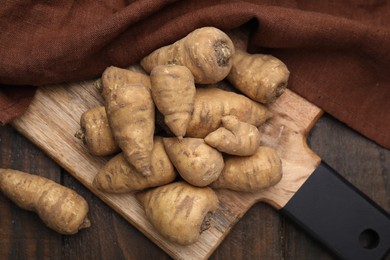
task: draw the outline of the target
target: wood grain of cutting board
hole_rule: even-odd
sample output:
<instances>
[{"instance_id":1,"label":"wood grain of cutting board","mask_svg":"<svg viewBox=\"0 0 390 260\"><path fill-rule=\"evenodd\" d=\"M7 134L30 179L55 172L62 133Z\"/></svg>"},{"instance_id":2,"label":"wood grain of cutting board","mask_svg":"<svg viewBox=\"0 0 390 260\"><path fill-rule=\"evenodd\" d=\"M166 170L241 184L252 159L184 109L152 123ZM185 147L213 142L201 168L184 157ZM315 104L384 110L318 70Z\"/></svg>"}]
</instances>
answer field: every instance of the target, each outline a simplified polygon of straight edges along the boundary
<instances>
[{"instance_id":1,"label":"wood grain of cutting board","mask_svg":"<svg viewBox=\"0 0 390 260\"><path fill-rule=\"evenodd\" d=\"M181 246L168 241L159 235L146 219L143 209L132 194L120 195L105 194L92 187L93 178L100 168L108 161L109 157L101 158L90 155L81 141L73 136L79 128L79 120L82 113L91 108L101 105L103 101L93 81L85 81L69 84L54 85L39 88L33 101L26 113L12 122L12 126L31 141L112 208L175 259L207 259L228 233L232 227L255 202L262 201L270 204L276 209L281 209L291 198L320 163L320 158L313 153L306 145L306 136L323 111L299 96L288 90L273 104L268 107L275 115L261 127L262 137L262 145L274 147L282 158L283 168L283 178L276 186L257 193L240 193L224 190L216 191L220 201L218 210L211 220L211 228L203 232L198 242L189 246Z\"/></svg>"}]
</instances>

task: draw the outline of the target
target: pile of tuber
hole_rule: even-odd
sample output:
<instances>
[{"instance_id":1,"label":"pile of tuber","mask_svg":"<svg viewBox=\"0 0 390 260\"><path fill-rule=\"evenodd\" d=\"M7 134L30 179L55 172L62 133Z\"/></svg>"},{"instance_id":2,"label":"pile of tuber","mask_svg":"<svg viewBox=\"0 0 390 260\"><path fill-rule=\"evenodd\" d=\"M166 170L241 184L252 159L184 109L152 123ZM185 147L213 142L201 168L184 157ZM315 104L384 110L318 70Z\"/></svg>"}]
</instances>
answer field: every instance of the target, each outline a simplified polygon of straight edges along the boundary
<instances>
[{"instance_id":1,"label":"pile of tuber","mask_svg":"<svg viewBox=\"0 0 390 260\"><path fill-rule=\"evenodd\" d=\"M77 233L81 229L86 228L90 226L90 222L87 216L89 208L87 203L84 198L79 195L74 191L55 182L43 177L11 169L0 169L0 191L20 207L27 210L36 212L44 223L49 227L59 233L68 235Z\"/></svg>"},{"instance_id":2,"label":"pile of tuber","mask_svg":"<svg viewBox=\"0 0 390 260\"><path fill-rule=\"evenodd\" d=\"M146 217L159 233L167 239L181 245L188 245L197 241L201 232L208 228L210 213L216 211L219 202L215 190L226 189L235 192L257 192L277 184L282 177L282 161L275 149L261 145L262 134L257 129L273 116L267 105L276 100L286 88L289 75L288 67L272 55L250 54L245 51L246 40L231 40L227 34L214 27L204 27L193 31L183 38L171 44L155 50L139 62L144 71L140 71L140 67L123 69L109 66L101 77L101 92L105 106L83 113L80 123L84 136L84 140L91 154L99 156L111 155L122 149L122 152L111 158L94 177L93 185L104 193L134 193L145 210ZM165 133L156 134L156 123ZM225 87L227 82L233 88Z\"/></svg>"}]
</instances>

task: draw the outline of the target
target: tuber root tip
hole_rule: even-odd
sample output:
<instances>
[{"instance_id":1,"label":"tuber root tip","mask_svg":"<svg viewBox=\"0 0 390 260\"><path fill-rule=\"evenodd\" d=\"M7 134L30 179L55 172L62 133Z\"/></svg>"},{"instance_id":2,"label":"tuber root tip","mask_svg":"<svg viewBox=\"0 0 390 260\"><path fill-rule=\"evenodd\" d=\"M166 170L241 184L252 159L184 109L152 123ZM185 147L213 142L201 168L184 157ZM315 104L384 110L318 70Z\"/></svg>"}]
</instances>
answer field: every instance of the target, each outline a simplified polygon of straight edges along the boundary
<instances>
[{"instance_id":1,"label":"tuber root tip","mask_svg":"<svg viewBox=\"0 0 390 260\"><path fill-rule=\"evenodd\" d=\"M86 144L85 135L85 130L86 129L82 128L78 130L77 130L75 134L74 133L74 137L76 137L78 139L82 140L84 144Z\"/></svg>"},{"instance_id":2,"label":"tuber root tip","mask_svg":"<svg viewBox=\"0 0 390 260\"><path fill-rule=\"evenodd\" d=\"M232 55L232 52L229 47L227 43L223 41L217 41L216 43L215 41L214 47L215 53L216 51L217 62L220 67L225 67L229 65L229 62Z\"/></svg>"},{"instance_id":3,"label":"tuber root tip","mask_svg":"<svg viewBox=\"0 0 390 260\"><path fill-rule=\"evenodd\" d=\"M211 224L211 218L213 213L210 211L209 211L204 218L204 219L201 225L200 229L200 233L201 233L206 230L210 228Z\"/></svg>"},{"instance_id":4,"label":"tuber root tip","mask_svg":"<svg viewBox=\"0 0 390 260\"><path fill-rule=\"evenodd\" d=\"M91 224L90 220L86 217L81 225L80 224L79 230L82 229L87 228L91 226Z\"/></svg>"},{"instance_id":5,"label":"tuber root tip","mask_svg":"<svg viewBox=\"0 0 390 260\"><path fill-rule=\"evenodd\" d=\"M100 94L103 90L103 86L102 81L101 79L97 79L93 84L94 86L98 91Z\"/></svg>"}]
</instances>

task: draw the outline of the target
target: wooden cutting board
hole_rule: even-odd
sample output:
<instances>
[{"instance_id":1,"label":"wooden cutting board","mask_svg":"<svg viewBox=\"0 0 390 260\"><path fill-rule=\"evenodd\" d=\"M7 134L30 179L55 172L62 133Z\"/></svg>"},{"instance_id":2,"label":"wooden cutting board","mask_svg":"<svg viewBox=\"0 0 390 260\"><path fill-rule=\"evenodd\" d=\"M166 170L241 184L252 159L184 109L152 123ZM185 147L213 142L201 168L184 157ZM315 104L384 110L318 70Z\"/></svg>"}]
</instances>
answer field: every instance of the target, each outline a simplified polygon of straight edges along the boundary
<instances>
[{"instance_id":1,"label":"wooden cutting board","mask_svg":"<svg viewBox=\"0 0 390 260\"><path fill-rule=\"evenodd\" d=\"M228 233L232 227L255 202L262 201L270 204L276 209L281 209L296 192L315 169L320 162L320 158L313 153L307 146L306 137L312 126L323 113L320 109L292 92L288 90L273 104L269 107L274 113L274 117L261 127L262 137L262 144L276 148L283 161L283 178L276 186L258 193L245 194L225 190L216 191L220 201L219 207L211 222L211 228L203 232L198 242L189 246L181 246L170 242L160 236L146 219L143 209L133 195L113 195L100 192L92 186L93 177L109 158L98 158L90 155L80 140L74 137L75 132L79 129L79 120L82 113L91 108L101 105L103 101L92 81L87 81L70 84L56 85L39 88L35 97L27 112L12 122L13 127L36 145L84 185L164 250L175 259L203 259L208 258Z\"/></svg>"}]
</instances>

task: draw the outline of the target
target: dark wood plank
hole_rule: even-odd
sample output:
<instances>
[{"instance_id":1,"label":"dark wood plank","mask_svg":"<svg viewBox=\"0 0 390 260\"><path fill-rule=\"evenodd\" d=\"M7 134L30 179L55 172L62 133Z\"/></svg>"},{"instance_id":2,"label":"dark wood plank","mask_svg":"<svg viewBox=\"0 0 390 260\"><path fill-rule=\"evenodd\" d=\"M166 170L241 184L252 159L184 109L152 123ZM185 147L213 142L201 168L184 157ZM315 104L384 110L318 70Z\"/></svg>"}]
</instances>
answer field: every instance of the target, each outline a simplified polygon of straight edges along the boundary
<instances>
[{"instance_id":1,"label":"dark wood plank","mask_svg":"<svg viewBox=\"0 0 390 260\"><path fill-rule=\"evenodd\" d=\"M390 211L390 150L384 148L365 138L342 123L331 117L326 115L316 124L312 131L311 139L309 140L309 144L314 151L325 161L340 173L344 177L388 212Z\"/></svg>"},{"instance_id":2,"label":"dark wood plank","mask_svg":"<svg viewBox=\"0 0 390 260\"><path fill-rule=\"evenodd\" d=\"M275 209L268 205L263 203L257 203L250 209L238 223L234 226L232 230L217 249L211 257L211 259L265 259L283 259L284 252L283 247L284 242L282 217L280 215Z\"/></svg>"},{"instance_id":3,"label":"dark wood plank","mask_svg":"<svg viewBox=\"0 0 390 260\"><path fill-rule=\"evenodd\" d=\"M90 206L90 211L89 216L92 224L91 228L81 231L80 234L73 236L65 236L63 240L63 255L64 259L77 259L81 254L84 255L88 252L88 258L93 259L169 259L168 255L161 249L134 227L86 188L79 182L69 174L65 172L63 184L75 190L87 200Z\"/></svg>"},{"instance_id":4,"label":"dark wood plank","mask_svg":"<svg viewBox=\"0 0 390 260\"><path fill-rule=\"evenodd\" d=\"M19 208L13 203L2 195L0 195L0 259L17 259L55 257L61 257L62 241L62 236L46 227L35 213L26 211ZM25 138L19 134L9 126L0 128L0 168L11 168L36 174L49 178L58 182L61 180L61 171L60 167L38 149Z\"/></svg>"}]
</instances>

